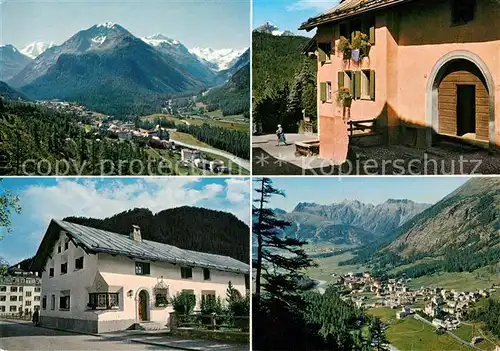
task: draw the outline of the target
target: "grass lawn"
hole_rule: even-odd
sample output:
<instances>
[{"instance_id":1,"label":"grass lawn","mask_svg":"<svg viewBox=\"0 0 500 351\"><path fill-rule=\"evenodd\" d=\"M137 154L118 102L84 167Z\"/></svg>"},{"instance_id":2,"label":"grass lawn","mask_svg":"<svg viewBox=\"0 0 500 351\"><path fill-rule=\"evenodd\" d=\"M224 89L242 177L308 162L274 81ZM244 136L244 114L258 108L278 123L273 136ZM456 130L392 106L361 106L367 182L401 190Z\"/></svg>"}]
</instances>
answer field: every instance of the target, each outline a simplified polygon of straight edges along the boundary
<instances>
[{"instance_id":1,"label":"grass lawn","mask_svg":"<svg viewBox=\"0 0 500 351\"><path fill-rule=\"evenodd\" d=\"M438 286L447 289L455 289L463 291L473 291L478 289L489 288L494 284L500 284L500 275L489 274L486 269L482 268L470 273L466 272L440 273L429 276L424 276L412 279L407 285L411 288L416 289L422 286L431 287L436 287Z\"/></svg>"},{"instance_id":2,"label":"grass lawn","mask_svg":"<svg viewBox=\"0 0 500 351\"><path fill-rule=\"evenodd\" d=\"M212 149L216 150L217 149L213 147L208 144L205 143L200 141L193 136L189 134L175 131L176 132L170 132L170 138L176 140L196 146Z\"/></svg>"},{"instance_id":3,"label":"grass lawn","mask_svg":"<svg viewBox=\"0 0 500 351\"><path fill-rule=\"evenodd\" d=\"M332 279L331 274L333 273L338 274L342 274L350 272L362 272L366 270L364 266L338 266L339 262L349 259L353 257L352 253L347 252L340 255L332 256L324 258L318 258L313 260L318 264L318 266L309 268L307 273L312 279L319 280L329 281Z\"/></svg>"},{"instance_id":4,"label":"grass lawn","mask_svg":"<svg viewBox=\"0 0 500 351\"><path fill-rule=\"evenodd\" d=\"M222 117L222 111L214 111L206 114L213 115L213 117L221 118L225 121L207 119L197 118L185 118L181 119L170 115L164 114L155 114L143 117L142 119L152 122L159 118L164 118L168 120L177 124L185 124L196 125L198 126L206 123L210 125L228 129L236 130L245 132L249 132L249 120L247 123L239 122L239 120L243 118L241 115L229 116ZM234 122L230 121L234 119L236 120Z\"/></svg>"},{"instance_id":5,"label":"grass lawn","mask_svg":"<svg viewBox=\"0 0 500 351\"><path fill-rule=\"evenodd\" d=\"M401 320L396 320L395 314L397 310L388 308L375 308L367 310L367 313L380 317L383 321L389 325L386 331L386 337L390 343L402 351L439 351L443 350L452 351L472 350L473 349L460 343L447 334L437 335L434 327L424 323L409 316Z\"/></svg>"}]
</instances>

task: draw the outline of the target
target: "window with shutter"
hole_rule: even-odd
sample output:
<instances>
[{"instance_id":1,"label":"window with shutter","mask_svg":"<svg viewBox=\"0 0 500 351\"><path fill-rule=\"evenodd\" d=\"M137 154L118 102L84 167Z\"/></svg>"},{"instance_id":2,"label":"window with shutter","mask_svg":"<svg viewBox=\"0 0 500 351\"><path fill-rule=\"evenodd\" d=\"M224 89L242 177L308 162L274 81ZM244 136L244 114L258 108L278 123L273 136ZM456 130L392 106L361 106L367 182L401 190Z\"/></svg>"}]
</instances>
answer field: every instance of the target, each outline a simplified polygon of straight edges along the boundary
<instances>
[{"instance_id":1,"label":"window with shutter","mask_svg":"<svg viewBox=\"0 0 500 351\"><path fill-rule=\"evenodd\" d=\"M359 99L361 96L361 72L359 71L355 71L354 76L354 93L353 95L355 99Z\"/></svg>"},{"instance_id":2,"label":"window with shutter","mask_svg":"<svg viewBox=\"0 0 500 351\"><path fill-rule=\"evenodd\" d=\"M375 72L376 71L372 70L370 72L370 99L373 101L375 101Z\"/></svg>"},{"instance_id":3,"label":"window with shutter","mask_svg":"<svg viewBox=\"0 0 500 351\"><path fill-rule=\"evenodd\" d=\"M340 72L338 72L338 90L340 91L341 88L344 87L344 72L342 71Z\"/></svg>"},{"instance_id":4,"label":"window with shutter","mask_svg":"<svg viewBox=\"0 0 500 351\"><path fill-rule=\"evenodd\" d=\"M326 100L326 84L325 82L321 82L320 85L320 98L322 102L325 102Z\"/></svg>"}]
</instances>

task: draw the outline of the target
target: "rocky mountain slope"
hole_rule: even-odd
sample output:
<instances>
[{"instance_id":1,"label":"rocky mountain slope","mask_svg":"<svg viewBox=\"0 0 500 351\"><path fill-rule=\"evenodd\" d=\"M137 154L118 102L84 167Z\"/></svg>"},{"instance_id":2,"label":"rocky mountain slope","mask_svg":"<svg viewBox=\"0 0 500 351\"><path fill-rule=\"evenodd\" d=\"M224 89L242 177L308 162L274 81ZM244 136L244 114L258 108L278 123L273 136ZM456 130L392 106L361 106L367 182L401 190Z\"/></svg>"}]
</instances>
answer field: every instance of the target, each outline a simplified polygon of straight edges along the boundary
<instances>
[{"instance_id":1,"label":"rocky mountain slope","mask_svg":"<svg viewBox=\"0 0 500 351\"><path fill-rule=\"evenodd\" d=\"M44 42L34 42L21 49L21 53L22 53L26 56L32 59L34 59L48 49L57 45L53 42L48 43Z\"/></svg>"},{"instance_id":2,"label":"rocky mountain slope","mask_svg":"<svg viewBox=\"0 0 500 351\"><path fill-rule=\"evenodd\" d=\"M32 60L28 57L23 54L17 49L12 45L2 45L0 48L0 81L6 81L10 79L23 70Z\"/></svg>"},{"instance_id":3,"label":"rocky mountain slope","mask_svg":"<svg viewBox=\"0 0 500 351\"><path fill-rule=\"evenodd\" d=\"M413 254L422 254L432 256L441 254L451 249L466 249L473 246L477 248L487 248L500 247L500 178L473 178L433 206L429 208L411 221L394 241L385 249L406 256Z\"/></svg>"},{"instance_id":4,"label":"rocky mountain slope","mask_svg":"<svg viewBox=\"0 0 500 351\"><path fill-rule=\"evenodd\" d=\"M312 242L331 242L337 244L347 244L362 245L376 240L390 233L429 206L425 204L416 203L410 200L398 200L390 199L383 203L375 205L362 203L356 200L352 201L346 200L340 203L334 203L330 205L321 205L313 203L299 203L290 213L276 212L278 216L289 221L293 224L285 230L285 234Z\"/></svg>"}]
</instances>

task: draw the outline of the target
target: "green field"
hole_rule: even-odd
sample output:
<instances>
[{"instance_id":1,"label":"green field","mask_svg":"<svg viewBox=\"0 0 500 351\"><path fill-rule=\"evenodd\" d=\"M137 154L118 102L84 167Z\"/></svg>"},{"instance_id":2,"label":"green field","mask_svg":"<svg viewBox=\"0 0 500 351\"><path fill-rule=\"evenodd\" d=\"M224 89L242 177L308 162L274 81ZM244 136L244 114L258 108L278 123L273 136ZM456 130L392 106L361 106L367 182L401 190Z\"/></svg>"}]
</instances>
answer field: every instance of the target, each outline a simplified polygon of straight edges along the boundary
<instances>
[{"instance_id":1,"label":"green field","mask_svg":"<svg viewBox=\"0 0 500 351\"><path fill-rule=\"evenodd\" d=\"M464 345L446 334L440 335L436 334L434 327L424 323L409 316L401 320L396 320L396 309L384 308L375 308L367 310L369 314L380 317L388 326L386 333L387 338L390 343L402 351L420 351L437 351L446 350L453 351L472 350L473 348Z\"/></svg>"},{"instance_id":2,"label":"green field","mask_svg":"<svg viewBox=\"0 0 500 351\"><path fill-rule=\"evenodd\" d=\"M448 272L435 274L430 276L424 276L412 279L408 284L409 288L416 289L422 286L429 287L441 287L447 289L455 289L463 291L473 291L478 289L491 288L492 284L499 285L500 283L500 275L488 273L487 268L482 268L470 273L466 272L454 273L456 272L450 273Z\"/></svg>"},{"instance_id":3,"label":"green field","mask_svg":"<svg viewBox=\"0 0 500 351\"><path fill-rule=\"evenodd\" d=\"M333 272L338 275L343 274L350 272L356 273L357 272L362 272L367 271L365 267L361 265L339 266L338 263L344 261L353 257L352 253L348 252L342 254L334 256L323 258L318 258L313 261L319 265L316 267L312 267L308 270L307 274L313 279L318 280L329 281L333 278L331 276Z\"/></svg>"},{"instance_id":4,"label":"green field","mask_svg":"<svg viewBox=\"0 0 500 351\"><path fill-rule=\"evenodd\" d=\"M177 124L201 125L205 123L214 126L229 129L240 131L249 132L249 126L250 122L241 122L243 115L227 116L222 116L222 111L213 111L206 114L214 118L220 118L224 119L224 121L212 119L192 118L188 117L184 118L178 118L170 115L164 114L155 114L143 117L142 119L152 122L159 118L163 118L168 120Z\"/></svg>"}]
</instances>

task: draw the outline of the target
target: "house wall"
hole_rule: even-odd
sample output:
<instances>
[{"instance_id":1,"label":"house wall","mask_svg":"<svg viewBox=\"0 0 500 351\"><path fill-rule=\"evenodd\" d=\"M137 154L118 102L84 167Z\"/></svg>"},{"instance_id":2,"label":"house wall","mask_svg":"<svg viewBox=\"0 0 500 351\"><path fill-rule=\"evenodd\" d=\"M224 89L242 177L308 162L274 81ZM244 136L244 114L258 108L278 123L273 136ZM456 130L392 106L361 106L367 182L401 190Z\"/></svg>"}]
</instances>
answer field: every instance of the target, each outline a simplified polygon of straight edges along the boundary
<instances>
[{"instance_id":1,"label":"house wall","mask_svg":"<svg viewBox=\"0 0 500 351\"><path fill-rule=\"evenodd\" d=\"M63 232L57 241L51 254L52 258L49 258L42 274L42 283L41 300L45 295L47 299L46 309L41 308L40 315L40 321L42 325L62 329L91 333L97 333L97 321L98 317L95 313L86 311L86 306L88 302L88 292L86 288L92 285L97 271L97 255L87 254L80 248L77 247L70 241L68 250L64 250L64 243L67 237ZM66 290L70 291L70 310L61 310L59 304L59 299L61 292ZM84 256L83 269L75 270L75 259ZM68 264L67 274L61 274L60 265L67 260ZM51 296L55 294L55 308L51 309ZM54 277L49 278L49 269L54 267ZM58 245L61 245L61 253L57 252Z\"/></svg>"},{"instance_id":2,"label":"house wall","mask_svg":"<svg viewBox=\"0 0 500 351\"><path fill-rule=\"evenodd\" d=\"M185 290L194 290L198 309L200 305L202 290L213 291L224 300L226 295L226 291L229 281L244 297L245 293L245 279L243 274L224 272L211 269L209 281L203 280L203 269L198 267L193 268L193 279L182 279L180 266L161 262L150 262L150 275L135 275L135 260L122 256L113 256L106 254L99 254L97 269L101 272L119 275L120 284L123 288L119 299L124 302L119 311L112 311L102 312L99 316L99 331L106 331L124 329L139 321L138 310L138 298L140 291L146 290L149 298L149 320L167 325L169 313L174 311L171 306L166 307L155 307L153 289L160 279L169 287L169 298Z\"/></svg>"},{"instance_id":3,"label":"house wall","mask_svg":"<svg viewBox=\"0 0 500 351\"><path fill-rule=\"evenodd\" d=\"M495 133L494 142L500 146L500 23L498 19L500 15L500 6L495 1L478 1L474 20L465 25L451 26L451 13L450 0L420 0L375 12L375 45L370 49L369 57L357 63L351 60L343 61L341 53L336 50L331 63L318 63L318 87L320 82L331 81L334 93L337 94L337 72L346 69L358 70L364 68L373 69L376 74L376 86L375 101L363 100L354 100L350 110L345 113L335 102L335 95L330 102L321 102L318 95L319 117L321 126L320 141L320 157L334 159L348 154L345 143L335 141L341 135L347 134L347 124L341 122L347 118L358 120L377 118L378 125L387 127L389 143L401 142L400 125L409 125L429 129L433 126L429 116L427 104L429 80L434 67L444 55L457 51L467 51L480 58L485 64L494 82L492 91L495 116L494 126ZM340 35L338 23L330 23L317 27L317 42L332 40L336 49ZM428 145L428 134L419 132L417 146Z\"/></svg>"}]
</instances>

